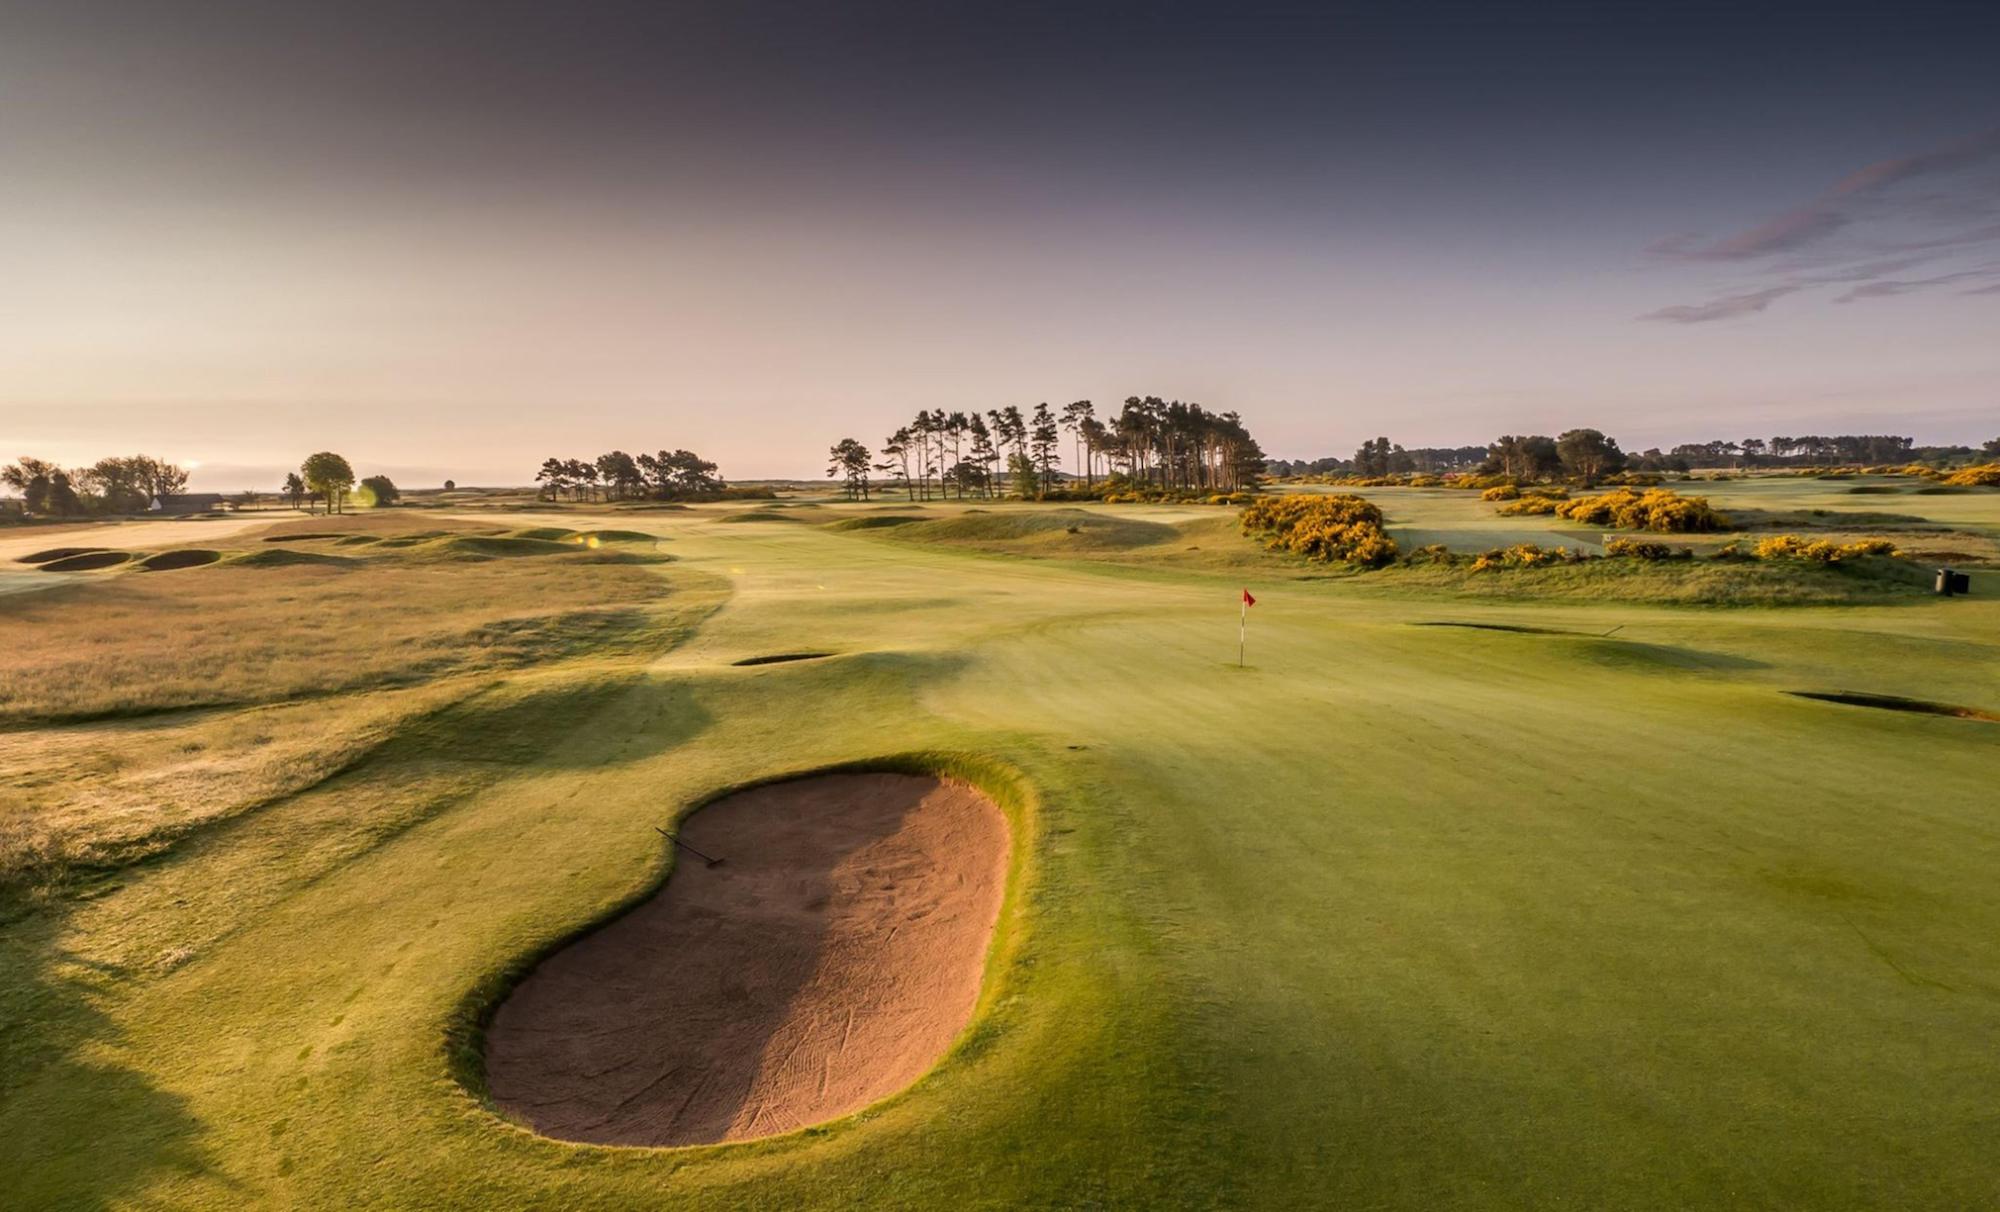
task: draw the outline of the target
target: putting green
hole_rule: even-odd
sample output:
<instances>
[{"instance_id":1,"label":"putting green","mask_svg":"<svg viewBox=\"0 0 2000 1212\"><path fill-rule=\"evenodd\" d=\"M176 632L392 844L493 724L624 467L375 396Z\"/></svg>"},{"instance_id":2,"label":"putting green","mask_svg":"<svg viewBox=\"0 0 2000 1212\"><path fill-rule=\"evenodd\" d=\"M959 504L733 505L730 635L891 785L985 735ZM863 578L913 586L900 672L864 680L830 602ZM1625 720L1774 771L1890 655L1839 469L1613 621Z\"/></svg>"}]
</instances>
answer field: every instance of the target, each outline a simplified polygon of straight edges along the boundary
<instances>
[{"instance_id":1,"label":"putting green","mask_svg":"<svg viewBox=\"0 0 2000 1212\"><path fill-rule=\"evenodd\" d=\"M674 542L668 582L726 581L727 598L686 641L657 660L574 662L511 675L321 785L219 825L91 898L64 902L0 927L0 1170L18 1207L1361 1207L1982 1206L2000 1200L1992 1149L2000 1065L2000 830L1992 813L2000 731L1984 722L1820 703L1784 692L1842 690L2000 709L2000 584L1980 573L1975 598L1847 608L1705 610L1387 595L1357 580L1252 582L1248 668L1235 668L1238 573L984 553L806 522L759 526L700 509L617 518ZM659 1151L562 1144L506 1123L465 1087L464 1015L508 970L653 887L669 861L654 827L728 786L842 762L930 752L1012 795L1026 892L1008 907L974 1024L936 1070L888 1102L807 1132L736 1145ZM1113 518L1170 525L1214 512L1130 507ZM561 511L508 516L510 526L587 526ZM1468 621L1544 631L1411 625ZM789 652L828 659L737 664Z\"/></svg>"}]
</instances>

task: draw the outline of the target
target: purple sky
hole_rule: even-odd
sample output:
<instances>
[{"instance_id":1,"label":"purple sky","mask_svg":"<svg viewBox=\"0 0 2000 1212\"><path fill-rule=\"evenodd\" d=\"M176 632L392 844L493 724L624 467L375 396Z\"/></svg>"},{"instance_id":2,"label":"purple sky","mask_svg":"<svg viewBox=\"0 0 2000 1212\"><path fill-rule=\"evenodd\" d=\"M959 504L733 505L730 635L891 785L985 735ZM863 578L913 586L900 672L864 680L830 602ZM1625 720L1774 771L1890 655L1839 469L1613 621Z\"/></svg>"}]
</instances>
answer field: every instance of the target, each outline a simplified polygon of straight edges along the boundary
<instances>
[{"instance_id":1,"label":"purple sky","mask_svg":"<svg viewBox=\"0 0 2000 1212\"><path fill-rule=\"evenodd\" d=\"M77 462L137 449L202 463L198 487L270 486L304 454L327 446L409 483L525 483L543 456L689 446L737 477L819 474L827 445L848 434L872 444L910 412L1161 394L1242 412L1273 456L1341 454L1378 432L1412 447L1593 424L1635 447L1714 437L1864 431L1973 442L2000 435L2000 10L1989 4L1891 6L1079 5L0 3L0 450Z\"/></svg>"}]
</instances>

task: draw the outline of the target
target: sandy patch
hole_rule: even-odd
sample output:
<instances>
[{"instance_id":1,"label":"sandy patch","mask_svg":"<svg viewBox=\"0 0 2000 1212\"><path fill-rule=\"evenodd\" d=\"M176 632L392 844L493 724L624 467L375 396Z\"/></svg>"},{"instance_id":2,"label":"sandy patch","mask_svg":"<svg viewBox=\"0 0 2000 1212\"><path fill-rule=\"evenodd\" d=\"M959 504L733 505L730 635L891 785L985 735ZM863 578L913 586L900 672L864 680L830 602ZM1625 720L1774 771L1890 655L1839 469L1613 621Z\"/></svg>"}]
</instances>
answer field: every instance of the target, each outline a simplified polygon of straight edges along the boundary
<instances>
[{"instance_id":1,"label":"sandy patch","mask_svg":"<svg viewBox=\"0 0 2000 1212\"><path fill-rule=\"evenodd\" d=\"M487 1032L487 1082L502 1110L552 1137L603 1144L680 1145L738 1140L789 1131L847 1114L908 1086L939 1059L971 1018L1004 887L1009 843L1007 821L993 802L965 784L898 773L822 775L748 790L711 804L684 822L681 839L724 862L712 868L685 852L663 889L639 908L545 959L502 1003Z\"/></svg>"}]
</instances>

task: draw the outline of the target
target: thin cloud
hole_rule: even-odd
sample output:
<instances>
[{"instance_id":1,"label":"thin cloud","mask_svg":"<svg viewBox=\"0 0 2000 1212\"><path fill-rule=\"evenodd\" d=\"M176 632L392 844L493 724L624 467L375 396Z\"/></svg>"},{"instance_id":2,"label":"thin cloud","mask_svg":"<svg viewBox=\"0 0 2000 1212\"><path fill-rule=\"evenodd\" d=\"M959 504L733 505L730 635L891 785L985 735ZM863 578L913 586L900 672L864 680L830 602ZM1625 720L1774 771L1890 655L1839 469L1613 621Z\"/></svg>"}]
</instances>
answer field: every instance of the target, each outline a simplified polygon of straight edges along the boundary
<instances>
[{"instance_id":1,"label":"thin cloud","mask_svg":"<svg viewBox=\"0 0 2000 1212\"><path fill-rule=\"evenodd\" d=\"M1966 167L2000 151L2000 129L1994 129L1927 152L1881 161L1859 170L1835 185L1831 194L1842 197L1874 191L1915 177Z\"/></svg>"},{"instance_id":2,"label":"thin cloud","mask_svg":"<svg viewBox=\"0 0 2000 1212\"><path fill-rule=\"evenodd\" d=\"M1782 285L1750 293L1724 297L1700 304L1671 306L1640 316L1641 320L1666 321L1685 324L1699 323L1732 318L1764 311L1776 300L1803 289L1797 285Z\"/></svg>"},{"instance_id":3,"label":"thin cloud","mask_svg":"<svg viewBox=\"0 0 2000 1212\"><path fill-rule=\"evenodd\" d=\"M1984 268L1974 270L1955 272L1921 279L1872 281L1854 288L1834 300L1839 303L1847 303L1867 298L1890 297L1911 293L1957 282L1974 281L2000 276L2000 269ZM2000 287L1996 286L1962 293L1984 293Z\"/></svg>"},{"instance_id":4,"label":"thin cloud","mask_svg":"<svg viewBox=\"0 0 2000 1212\"><path fill-rule=\"evenodd\" d=\"M2000 128L1937 148L1868 165L1837 182L1817 198L1745 231L1703 245L1688 236L1677 236L1655 243L1652 252L1684 261L1744 261L1796 250L1823 241L1855 222L1854 206L1906 181L1974 166L2000 153ZM1990 234L1968 233L1943 238L1939 245L1991 238ZM1949 195L1931 195L1925 203L1934 207Z\"/></svg>"}]
</instances>

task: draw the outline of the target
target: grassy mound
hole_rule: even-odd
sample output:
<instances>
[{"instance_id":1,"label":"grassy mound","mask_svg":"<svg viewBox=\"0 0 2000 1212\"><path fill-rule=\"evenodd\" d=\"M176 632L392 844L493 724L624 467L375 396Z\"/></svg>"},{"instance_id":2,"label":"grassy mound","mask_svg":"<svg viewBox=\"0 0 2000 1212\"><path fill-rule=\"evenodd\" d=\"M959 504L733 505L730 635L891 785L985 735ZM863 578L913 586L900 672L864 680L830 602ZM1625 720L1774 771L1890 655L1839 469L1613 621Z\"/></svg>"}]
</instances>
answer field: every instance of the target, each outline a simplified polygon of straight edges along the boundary
<instances>
[{"instance_id":1,"label":"grassy mound","mask_svg":"<svg viewBox=\"0 0 2000 1212\"><path fill-rule=\"evenodd\" d=\"M18 558L17 562L31 564L43 564L110 550L102 547L61 547L36 552Z\"/></svg>"},{"instance_id":2,"label":"grassy mound","mask_svg":"<svg viewBox=\"0 0 2000 1212\"><path fill-rule=\"evenodd\" d=\"M63 572L91 571L116 566L132 559L132 554L124 551L96 550L49 561L41 565L42 571Z\"/></svg>"},{"instance_id":3,"label":"grassy mound","mask_svg":"<svg viewBox=\"0 0 2000 1212\"><path fill-rule=\"evenodd\" d=\"M896 537L916 541L970 546L983 549L1046 552L1122 550L1172 541L1179 533L1170 525L1078 509L1024 510L970 514L911 523L898 529Z\"/></svg>"},{"instance_id":4,"label":"grassy mound","mask_svg":"<svg viewBox=\"0 0 2000 1212\"><path fill-rule=\"evenodd\" d=\"M575 536L577 532L570 528L556 527L531 527L509 532L507 537L515 538L549 540L562 540Z\"/></svg>"},{"instance_id":5,"label":"grassy mound","mask_svg":"<svg viewBox=\"0 0 2000 1212\"><path fill-rule=\"evenodd\" d=\"M574 545L551 539L525 537L454 534L418 543L424 554L433 554L449 558L491 559L568 553L575 550Z\"/></svg>"},{"instance_id":6,"label":"grassy mound","mask_svg":"<svg viewBox=\"0 0 2000 1212\"><path fill-rule=\"evenodd\" d=\"M775 509L762 509L725 515L715 520L725 523L782 522L795 523L803 523L809 519L789 514Z\"/></svg>"},{"instance_id":7,"label":"grassy mound","mask_svg":"<svg viewBox=\"0 0 2000 1212\"><path fill-rule=\"evenodd\" d=\"M163 571L202 566L217 562L221 557L220 552L212 549L177 549L160 552L139 560L139 566L148 571Z\"/></svg>"},{"instance_id":8,"label":"grassy mound","mask_svg":"<svg viewBox=\"0 0 2000 1212\"><path fill-rule=\"evenodd\" d=\"M922 522L927 519L908 515L885 514L873 516L846 518L827 524L827 529L838 531L853 531L889 528Z\"/></svg>"},{"instance_id":9,"label":"grassy mound","mask_svg":"<svg viewBox=\"0 0 2000 1212\"><path fill-rule=\"evenodd\" d=\"M655 543L659 541L656 536L643 532L619 529L595 529L570 533L567 541L588 546L598 543Z\"/></svg>"},{"instance_id":10,"label":"grassy mound","mask_svg":"<svg viewBox=\"0 0 2000 1212\"><path fill-rule=\"evenodd\" d=\"M235 556L227 561L230 566L265 568L302 566L351 567L359 563L352 558L278 548L271 548Z\"/></svg>"},{"instance_id":11,"label":"grassy mound","mask_svg":"<svg viewBox=\"0 0 2000 1212\"><path fill-rule=\"evenodd\" d=\"M282 543L327 540L344 540L358 537L346 532L301 531L264 536L263 541L269 543Z\"/></svg>"}]
</instances>

